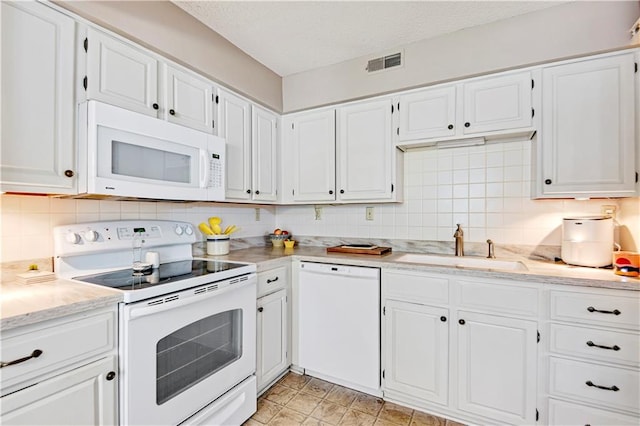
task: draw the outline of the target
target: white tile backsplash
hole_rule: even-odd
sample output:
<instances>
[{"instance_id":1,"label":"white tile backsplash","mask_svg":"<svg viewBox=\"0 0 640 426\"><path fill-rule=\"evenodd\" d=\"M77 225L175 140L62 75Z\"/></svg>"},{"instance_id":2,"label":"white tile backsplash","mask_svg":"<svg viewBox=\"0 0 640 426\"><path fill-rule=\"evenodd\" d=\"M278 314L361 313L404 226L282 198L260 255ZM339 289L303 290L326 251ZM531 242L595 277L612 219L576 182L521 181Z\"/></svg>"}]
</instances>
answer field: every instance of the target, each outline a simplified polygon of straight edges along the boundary
<instances>
[{"instance_id":1,"label":"white tile backsplash","mask_svg":"<svg viewBox=\"0 0 640 426\"><path fill-rule=\"evenodd\" d=\"M462 224L467 242L484 242L488 237L498 244L545 245L561 245L561 218L572 215L599 214L602 204L618 206L619 241L627 250L640 250L640 198L597 200L531 200L529 194L531 170L531 147L528 141L489 144L481 146L446 149L424 149L405 153L404 204L322 205L322 220L314 220L314 206L295 206L261 207L261 221L255 221L255 206L211 203L188 203L63 199L35 196L4 195L0 196L1 214L1 261L13 261L53 256L52 227L63 224L115 219L158 219L181 220L192 223L195 227L210 216L220 216L226 224L235 224L241 228L235 237L256 237L265 235L277 227L289 230L294 236L344 237L452 241L456 222ZM374 221L365 220L366 206L374 207Z\"/></svg>"}]
</instances>

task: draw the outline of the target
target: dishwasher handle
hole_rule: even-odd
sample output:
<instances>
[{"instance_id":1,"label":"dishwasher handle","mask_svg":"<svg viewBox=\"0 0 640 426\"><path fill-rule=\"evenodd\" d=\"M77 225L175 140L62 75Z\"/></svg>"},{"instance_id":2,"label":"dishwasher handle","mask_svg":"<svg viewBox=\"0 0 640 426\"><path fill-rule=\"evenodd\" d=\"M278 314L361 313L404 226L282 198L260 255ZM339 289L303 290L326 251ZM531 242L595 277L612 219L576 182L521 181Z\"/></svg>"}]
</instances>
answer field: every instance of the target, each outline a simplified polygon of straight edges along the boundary
<instances>
[{"instance_id":1,"label":"dishwasher handle","mask_svg":"<svg viewBox=\"0 0 640 426\"><path fill-rule=\"evenodd\" d=\"M301 262L299 266L300 272L305 272L332 275L340 275L353 277L372 278L379 278L381 269L372 267L366 267L347 265L329 264L309 262Z\"/></svg>"}]
</instances>

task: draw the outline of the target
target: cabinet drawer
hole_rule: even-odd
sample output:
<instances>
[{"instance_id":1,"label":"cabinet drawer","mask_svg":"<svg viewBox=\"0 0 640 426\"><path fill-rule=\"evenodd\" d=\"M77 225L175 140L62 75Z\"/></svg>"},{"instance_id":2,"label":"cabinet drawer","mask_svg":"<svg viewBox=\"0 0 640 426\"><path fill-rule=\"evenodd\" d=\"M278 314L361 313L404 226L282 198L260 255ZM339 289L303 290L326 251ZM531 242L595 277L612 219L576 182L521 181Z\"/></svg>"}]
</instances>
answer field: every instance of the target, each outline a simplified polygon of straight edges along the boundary
<instances>
[{"instance_id":1,"label":"cabinet drawer","mask_svg":"<svg viewBox=\"0 0 640 426\"><path fill-rule=\"evenodd\" d=\"M586 323L605 326L613 326L638 329L640 324L640 305L638 295L625 293L629 296L589 293L569 292L554 290L550 292L550 317L555 320Z\"/></svg>"},{"instance_id":2,"label":"cabinet drawer","mask_svg":"<svg viewBox=\"0 0 640 426\"><path fill-rule=\"evenodd\" d=\"M258 275L257 296L260 297L286 287L288 279L287 267L283 266L259 273Z\"/></svg>"},{"instance_id":3,"label":"cabinet drawer","mask_svg":"<svg viewBox=\"0 0 640 426\"><path fill-rule=\"evenodd\" d=\"M637 426L639 421L637 417L633 417L572 403L550 399L549 402L549 425L565 426L580 425L578 426L591 425L618 425L623 426L630 425Z\"/></svg>"},{"instance_id":4,"label":"cabinet drawer","mask_svg":"<svg viewBox=\"0 0 640 426\"><path fill-rule=\"evenodd\" d=\"M550 357L550 394L557 396L562 396L602 405L608 407L636 412L640 411L640 373L636 370L599 365L589 363Z\"/></svg>"},{"instance_id":5,"label":"cabinet drawer","mask_svg":"<svg viewBox=\"0 0 640 426\"><path fill-rule=\"evenodd\" d=\"M457 280L457 299L460 307L464 308L523 316L533 316L537 315L538 309L538 288L526 287L519 284L506 285L496 284L480 281L475 281Z\"/></svg>"},{"instance_id":6,"label":"cabinet drawer","mask_svg":"<svg viewBox=\"0 0 640 426\"><path fill-rule=\"evenodd\" d=\"M0 371L3 394L15 385L29 385L28 381L52 372L59 372L66 367L111 350L115 348L115 326L116 315L115 310L87 316L76 316L57 321L51 321L40 327L30 327L22 331L18 329L2 337L2 362L8 362L27 357L37 350L41 350L41 355L21 363L4 367Z\"/></svg>"},{"instance_id":7,"label":"cabinet drawer","mask_svg":"<svg viewBox=\"0 0 640 426\"><path fill-rule=\"evenodd\" d=\"M448 303L449 297L449 280L443 277L427 275L421 273L405 271L387 271L383 270L382 277L382 281L384 298L419 303L427 303L444 304Z\"/></svg>"},{"instance_id":8,"label":"cabinet drawer","mask_svg":"<svg viewBox=\"0 0 640 426\"><path fill-rule=\"evenodd\" d=\"M555 353L573 356L579 356L602 361L626 364L636 367L640 365L640 336L636 333L631 333L555 324L550 325L550 350Z\"/></svg>"}]
</instances>

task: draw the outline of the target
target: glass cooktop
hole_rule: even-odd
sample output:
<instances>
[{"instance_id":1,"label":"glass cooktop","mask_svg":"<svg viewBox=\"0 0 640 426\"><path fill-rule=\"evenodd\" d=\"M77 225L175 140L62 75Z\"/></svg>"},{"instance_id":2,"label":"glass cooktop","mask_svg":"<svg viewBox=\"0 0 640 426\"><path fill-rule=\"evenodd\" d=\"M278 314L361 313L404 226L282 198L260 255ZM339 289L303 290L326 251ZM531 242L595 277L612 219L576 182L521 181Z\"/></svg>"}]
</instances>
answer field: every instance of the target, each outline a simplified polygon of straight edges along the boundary
<instances>
[{"instance_id":1,"label":"glass cooktop","mask_svg":"<svg viewBox=\"0 0 640 426\"><path fill-rule=\"evenodd\" d=\"M75 277L74 279L85 282L124 290L136 290L169 283L186 280L239 268L247 266L244 264L225 261L209 260L187 260L160 264L159 268L141 272L134 272L133 269L125 269L109 272L91 275Z\"/></svg>"}]
</instances>

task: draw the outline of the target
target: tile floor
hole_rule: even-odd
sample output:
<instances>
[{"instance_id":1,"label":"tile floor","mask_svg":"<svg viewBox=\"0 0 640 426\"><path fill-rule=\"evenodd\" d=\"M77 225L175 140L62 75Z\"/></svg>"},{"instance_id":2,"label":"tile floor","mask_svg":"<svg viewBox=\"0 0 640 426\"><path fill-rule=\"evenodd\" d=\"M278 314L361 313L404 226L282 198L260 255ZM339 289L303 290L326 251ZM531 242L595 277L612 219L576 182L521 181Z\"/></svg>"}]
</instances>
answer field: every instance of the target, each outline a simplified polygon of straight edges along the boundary
<instances>
[{"instance_id":1,"label":"tile floor","mask_svg":"<svg viewBox=\"0 0 640 426\"><path fill-rule=\"evenodd\" d=\"M387 402L381 399L315 378L290 372L279 381L258 399L258 410L243 426L260 426L264 425L275 426L312 425L322 426L329 425L364 426L463 426L458 423Z\"/></svg>"}]
</instances>

